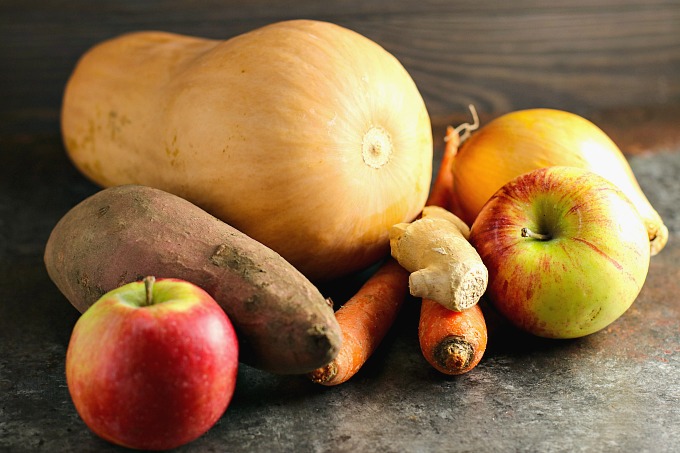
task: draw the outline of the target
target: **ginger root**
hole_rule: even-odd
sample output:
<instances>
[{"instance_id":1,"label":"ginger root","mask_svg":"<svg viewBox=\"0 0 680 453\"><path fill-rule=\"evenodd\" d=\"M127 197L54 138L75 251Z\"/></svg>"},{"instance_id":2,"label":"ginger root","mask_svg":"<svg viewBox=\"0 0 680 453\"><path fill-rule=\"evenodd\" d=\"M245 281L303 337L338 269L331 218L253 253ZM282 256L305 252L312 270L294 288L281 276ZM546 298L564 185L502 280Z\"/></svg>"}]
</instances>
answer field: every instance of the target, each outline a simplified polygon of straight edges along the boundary
<instances>
[{"instance_id":1,"label":"ginger root","mask_svg":"<svg viewBox=\"0 0 680 453\"><path fill-rule=\"evenodd\" d=\"M470 230L464 222L448 210L435 206L426 206L423 210L422 217L414 222L396 224L390 230L390 241L391 253L401 266L411 273L409 277L409 289L412 296L435 300L450 310L462 311L475 305L486 290L488 279L488 271L474 247L468 241Z\"/></svg>"}]
</instances>

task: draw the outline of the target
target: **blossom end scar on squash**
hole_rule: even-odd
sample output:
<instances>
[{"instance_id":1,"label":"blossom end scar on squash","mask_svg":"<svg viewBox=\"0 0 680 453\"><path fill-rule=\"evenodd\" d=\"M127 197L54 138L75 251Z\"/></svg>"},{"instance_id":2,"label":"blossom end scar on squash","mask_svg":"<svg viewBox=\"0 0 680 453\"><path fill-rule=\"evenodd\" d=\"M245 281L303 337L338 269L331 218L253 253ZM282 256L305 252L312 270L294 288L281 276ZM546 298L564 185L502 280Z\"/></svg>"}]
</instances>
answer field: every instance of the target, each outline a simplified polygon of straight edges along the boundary
<instances>
[{"instance_id":1,"label":"blossom end scar on squash","mask_svg":"<svg viewBox=\"0 0 680 453\"><path fill-rule=\"evenodd\" d=\"M362 145L362 153L363 161L369 166L376 169L380 168L389 162L393 151L393 146L390 134L383 128L379 126L371 126L363 136Z\"/></svg>"}]
</instances>

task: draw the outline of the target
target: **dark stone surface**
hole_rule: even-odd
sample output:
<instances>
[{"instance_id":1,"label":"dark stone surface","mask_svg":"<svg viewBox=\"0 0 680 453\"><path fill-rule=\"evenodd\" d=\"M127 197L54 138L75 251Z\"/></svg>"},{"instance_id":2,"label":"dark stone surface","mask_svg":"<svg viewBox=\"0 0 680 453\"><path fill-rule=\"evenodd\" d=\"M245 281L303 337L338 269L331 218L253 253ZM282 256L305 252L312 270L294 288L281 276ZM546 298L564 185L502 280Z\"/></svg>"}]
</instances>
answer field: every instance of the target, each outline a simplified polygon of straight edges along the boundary
<instances>
[{"instance_id":1,"label":"dark stone surface","mask_svg":"<svg viewBox=\"0 0 680 453\"><path fill-rule=\"evenodd\" d=\"M491 329L488 351L477 368L464 376L446 377L433 370L421 357L416 334L418 303L412 300L400 315L397 324L368 364L351 381L334 388L319 387L299 376L275 376L242 365L233 402L217 426L197 440L179 450L189 452L220 451L241 452L271 451L322 452L378 451L572 452L577 451L646 452L671 452L680 449L680 306L677 301L680 278L680 244L676 239L680 226L680 152L667 151L629 158L641 184L669 226L672 237L665 251L653 258L648 279L635 305L609 328L588 337L567 341L549 341L522 335L489 317ZM0 451L16 452L53 451L122 451L93 435L80 420L70 400L64 374L65 350L78 314L50 281L42 263L42 250L52 227L69 208L97 190L72 168L56 134L0 138L3 164L0 168Z\"/></svg>"},{"instance_id":2,"label":"dark stone surface","mask_svg":"<svg viewBox=\"0 0 680 453\"><path fill-rule=\"evenodd\" d=\"M491 329L488 349L479 366L465 376L447 377L437 373L423 360L416 338L418 303L411 300L376 354L352 380L335 388L320 387L302 377L273 375L242 366L233 403L214 429L179 451L192 452L437 452L680 452L680 259L680 138L678 2L582 2L454 2L360 1L328 2L225 1L203 3L186 1L59 1L3 0L0 17L0 282L0 452L124 452L93 435L80 420L69 397L64 374L65 351L78 314L47 277L41 256L51 228L68 209L98 189L75 171L65 155L57 127L63 86L78 58L87 48L106 38L131 30L156 29L223 39L277 20L305 17L333 21L365 34L398 56L421 89L432 117L439 153L445 126L470 120L466 105L475 104L483 120L513 109L542 106L588 113L632 156L630 161L645 191L672 231L668 247L652 260L649 277L637 301L624 316L602 332L574 341L550 341L524 336L500 324ZM342 302L361 280L357 277L327 291Z\"/></svg>"}]
</instances>

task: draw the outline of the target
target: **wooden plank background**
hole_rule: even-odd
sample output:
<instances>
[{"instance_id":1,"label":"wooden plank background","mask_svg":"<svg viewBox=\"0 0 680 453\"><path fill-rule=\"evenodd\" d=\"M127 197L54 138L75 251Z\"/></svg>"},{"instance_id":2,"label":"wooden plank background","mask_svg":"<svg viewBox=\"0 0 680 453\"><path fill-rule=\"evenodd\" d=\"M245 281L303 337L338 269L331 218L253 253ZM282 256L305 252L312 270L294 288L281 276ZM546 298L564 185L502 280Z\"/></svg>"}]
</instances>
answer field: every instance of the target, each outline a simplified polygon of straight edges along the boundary
<instances>
[{"instance_id":1,"label":"wooden plank background","mask_svg":"<svg viewBox=\"0 0 680 453\"><path fill-rule=\"evenodd\" d=\"M58 130L58 114L63 87L79 56L93 44L123 32L144 29L156 29L223 39L281 19L310 18L336 22L375 40L400 59L415 80L424 97L435 126L466 117L467 105L473 103L483 116L536 106L562 108L586 115L618 108L674 106L680 102L680 1L676 0L448 1L347 0L331 2L312 0L293 1L255 0L251 1L125 0L105 1L63 0L2 0L0 7L0 98L0 132L15 134Z\"/></svg>"}]
</instances>

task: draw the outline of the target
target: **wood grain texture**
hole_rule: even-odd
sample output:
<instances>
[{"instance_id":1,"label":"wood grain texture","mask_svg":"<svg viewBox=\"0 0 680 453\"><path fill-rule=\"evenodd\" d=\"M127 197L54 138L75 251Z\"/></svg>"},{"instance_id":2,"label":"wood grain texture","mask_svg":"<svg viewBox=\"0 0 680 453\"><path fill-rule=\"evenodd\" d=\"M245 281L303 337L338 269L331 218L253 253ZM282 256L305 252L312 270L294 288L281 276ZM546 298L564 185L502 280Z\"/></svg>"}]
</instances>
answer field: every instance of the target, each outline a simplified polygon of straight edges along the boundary
<instances>
[{"instance_id":1,"label":"wood grain texture","mask_svg":"<svg viewBox=\"0 0 680 453\"><path fill-rule=\"evenodd\" d=\"M272 0L224 1L153 0L141 2L129 0L75 1L3 0L0 18L0 60L6 70L0 71L0 117L2 130L32 130L56 127L63 86L78 57L91 46L104 39L132 30L155 29L225 39L271 22L295 18L309 18L331 21L355 30L376 41L399 58L418 84L435 123L452 114L465 114L468 104L474 103L481 114L496 114L514 109L540 106L562 108L583 114L610 108L680 103L680 1L652 0L644 2L625 0L569 0L562 2L530 0L477 2L473 1L371 1L347 0L331 2L305 1L281 2Z\"/></svg>"}]
</instances>

